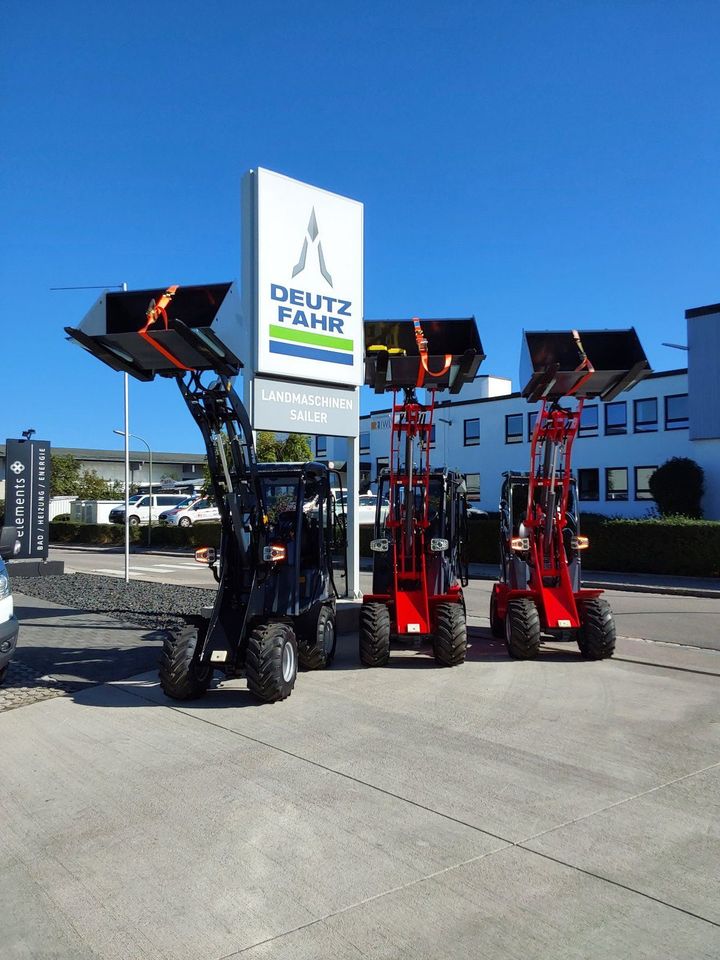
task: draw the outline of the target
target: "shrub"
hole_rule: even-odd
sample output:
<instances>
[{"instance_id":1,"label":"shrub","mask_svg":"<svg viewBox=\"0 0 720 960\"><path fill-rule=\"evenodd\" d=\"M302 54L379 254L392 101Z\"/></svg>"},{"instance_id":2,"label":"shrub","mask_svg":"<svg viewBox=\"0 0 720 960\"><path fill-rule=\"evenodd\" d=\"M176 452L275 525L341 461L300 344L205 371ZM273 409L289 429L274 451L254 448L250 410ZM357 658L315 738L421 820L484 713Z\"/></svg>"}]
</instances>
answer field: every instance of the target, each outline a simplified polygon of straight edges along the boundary
<instances>
[{"instance_id":1,"label":"shrub","mask_svg":"<svg viewBox=\"0 0 720 960\"><path fill-rule=\"evenodd\" d=\"M693 518L702 518L701 501L704 489L704 472L696 462L689 458L673 457L660 466L651 476L649 482L650 491L662 516L680 515Z\"/></svg>"}]
</instances>

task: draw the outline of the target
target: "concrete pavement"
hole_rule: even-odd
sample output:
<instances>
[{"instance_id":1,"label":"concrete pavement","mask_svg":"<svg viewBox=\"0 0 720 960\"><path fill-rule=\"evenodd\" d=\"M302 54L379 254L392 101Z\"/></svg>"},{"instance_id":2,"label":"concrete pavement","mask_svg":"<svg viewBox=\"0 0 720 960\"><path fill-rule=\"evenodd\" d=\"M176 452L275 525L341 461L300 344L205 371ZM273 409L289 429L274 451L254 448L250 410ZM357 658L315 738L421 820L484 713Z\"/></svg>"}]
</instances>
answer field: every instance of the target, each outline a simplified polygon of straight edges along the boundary
<instances>
[{"instance_id":1,"label":"concrete pavement","mask_svg":"<svg viewBox=\"0 0 720 960\"><path fill-rule=\"evenodd\" d=\"M301 674L291 699L279 705L257 706L241 681L216 684L204 700L180 705L164 699L154 671L0 714L4 760L0 787L2 958L217 960L233 957L332 960L372 958L640 958L720 957L719 813L720 731L716 722L720 653L621 639L616 660L587 664L571 646L549 646L537 662L513 663L483 625L472 626L469 662L453 670L439 670L421 649L394 652L389 668L367 671L358 666L355 637L342 637L336 665L330 671ZM89 637L85 615L42 608L24 627L63 650L57 631ZM118 624L116 649L132 637ZM66 681L81 669L71 654Z\"/></svg>"}]
</instances>

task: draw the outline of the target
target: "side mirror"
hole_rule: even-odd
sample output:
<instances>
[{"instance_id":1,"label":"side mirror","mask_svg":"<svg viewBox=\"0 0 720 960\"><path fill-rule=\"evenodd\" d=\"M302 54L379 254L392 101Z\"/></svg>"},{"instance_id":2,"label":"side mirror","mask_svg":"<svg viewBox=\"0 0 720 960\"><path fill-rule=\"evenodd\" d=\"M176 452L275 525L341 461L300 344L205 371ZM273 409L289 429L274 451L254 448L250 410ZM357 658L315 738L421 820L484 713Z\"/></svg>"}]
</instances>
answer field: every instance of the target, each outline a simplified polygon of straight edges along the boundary
<instances>
[{"instance_id":1,"label":"side mirror","mask_svg":"<svg viewBox=\"0 0 720 960\"><path fill-rule=\"evenodd\" d=\"M11 558L19 553L21 545L17 537L17 529L13 526L5 526L0 531L0 556L6 560Z\"/></svg>"}]
</instances>

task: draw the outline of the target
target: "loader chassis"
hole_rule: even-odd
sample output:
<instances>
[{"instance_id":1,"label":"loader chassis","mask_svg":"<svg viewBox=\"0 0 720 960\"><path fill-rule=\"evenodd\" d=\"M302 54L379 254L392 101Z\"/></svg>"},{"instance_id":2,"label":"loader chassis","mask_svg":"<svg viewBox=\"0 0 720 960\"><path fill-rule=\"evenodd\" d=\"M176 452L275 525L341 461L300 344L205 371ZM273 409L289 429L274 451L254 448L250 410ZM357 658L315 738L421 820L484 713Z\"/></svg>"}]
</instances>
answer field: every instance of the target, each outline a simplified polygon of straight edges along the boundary
<instances>
[{"instance_id":1,"label":"loader chassis","mask_svg":"<svg viewBox=\"0 0 720 960\"><path fill-rule=\"evenodd\" d=\"M580 553L589 543L580 533L575 484L571 468L572 445L578 433L585 397L597 397L607 401L645 376L650 369L634 330L606 331L526 332L524 364L531 374L522 393L530 402L541 400L531 442L529 474L505 473L500 506L500 576L491 593L490 623L492 635L505 639L510 656L528 660L538 655L543 633L561 640L577 640L581 652L587 659L602 659L613 655L615 643L615 625L608 602L601 598L602 590L582 589Z\"/></svg>"},{"instance_id":2,"label":"loader chassis","mask_svg":"<svg viewBox=\"0 0 720 960\"><path fill-rule=\"evenodd\" d=\"M104 295L79 328L65 328L70 338L107 364L147 382L158 375L174 379L204 439L214 497L221 516L221 540L218 555L209 557L219 587L209 617L199 610L182 630L166 635L160 665L160 682L167 696L184 701L204 694L217 668L228 677L246 676L249 690L264 703L282 700L292 692L299 664L309 669L327 667L334 657L336 602L340 577L345 577L346 535L342 496L336 500L330 490L341 487L338 474L323 463L258 464L249 417L231 384L242 365L216 331L236 329L227 320L235 297L231 284Z\"/></svg>"},{"instance_id":3,"label":"loader chassis","mask_svg":"<svg viewBox=\"0 0 720 960\"><path fill-rule=\"evenodd\" d=\"M373 542L373 591L365 595L360 615L359 648L361 662L367 667L384 666L389 660L391 642L430 640L437 664L453 667L465 660L467 644L466 616L462 588L468 584L464 549L467 541L466 485L462 476L445 468L433 471L430 464L436 389L450 388L453 393L472 380L483 357L475 321L367 321L365 328L366 354L366 381L378 392L393 390L389 467L378 478L378 498ZM426 402L419 402L417 390L426 388ZM386 497L389 506L383 511Z\"/></svg>"}]
</instances>

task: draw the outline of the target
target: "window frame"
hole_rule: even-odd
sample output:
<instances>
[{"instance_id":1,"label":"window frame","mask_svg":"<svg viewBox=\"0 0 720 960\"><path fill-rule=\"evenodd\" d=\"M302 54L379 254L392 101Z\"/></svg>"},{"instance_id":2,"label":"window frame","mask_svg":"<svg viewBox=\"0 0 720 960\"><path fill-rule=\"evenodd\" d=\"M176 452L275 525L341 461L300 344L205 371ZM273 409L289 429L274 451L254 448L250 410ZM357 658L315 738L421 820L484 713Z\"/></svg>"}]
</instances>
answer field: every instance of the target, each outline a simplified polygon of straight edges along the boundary
<instances>
[{"instance_id":1,"label":"window frame","mask_svg":"<svg viewBox=\"0 0 720 960\"><path fill-rule=\"evenodd\" d=\"M605 502L629 502L629 470L627 466L615 466L613 467L605 467ZM609 496L609 489L608 485L609 475L611 471L625 471L626 475L625 496Z\"/></svg>"},{"instance_id":2,"label":"window frame","mask_svg":"<svg viewBox=\"0 0 720 960\"><path fill-rule=\"evenodd\" d=\"M369 430L365 431L361 431L359 435L359 443L360 453L366 453L370 451L370 431ZM367 436L367 442L363 444L363 437Z\"/></svg>"},{"instance_id":3,"label":"window frame","mask_svg":"<svg viewBox=\"0 0 720 960\"><path fill-rule=\"evenodd\" d=\"M604 436L625 436L628 432L628 420L627 401L612 401L605 404L604 425ZM608 422L608 410L612 407L620 407L624 407L625 413L624 427L622 429L612 426Z\"/></svg>"},{"instance_id":4,"label":"window frame","mask_svg":"<svg viewBox=\"0 0 720 960\"><path fill-rule=\"evenodd\" d=\"M583 405L583 409L580 416L580 421L578 425L578 438L584 438L597 437L599 434L599 405L595 403L588 405ZM594 426L588 427L582 425L582 416L592 410L595 411L596 417L596 422Z\"/></svg>"},{"instance_id":5,"label":"window frame","mask_svg":"<svg viewBox=\"0 0 720 960\"><path fill-rule=\"evenodd\" d=\"M480 444L480 420L477 418L469 418L464 420L464 441L463 445L466 447L471 446L476 446ZM468 424L477 424L477 438L468 438Z\"/></svg>"},{"instance_id":6,"label":"window frame","mask_svg":"<svg viewBox=\"0 0 720 960\"><path fill-rule=\"evenodd\" d=\"M636 434L642 434L656 432L658 431L658 397L644 397L633 400L633 432ZM652 424L654 421L642 421L640 427L637 414L638 404L642 403L651 402L652 400L655 404L655 415L654 426L645 427L644 424Z\"/></svg>"},{"instance_id":7,"label":"window frame","mask_svg":"<svg viewBox=\"0 0 720 960\"><path fill-rule=\"evenodd\" d=\"M670 430L689 429L689 398L688 393L667 395L664 398L664 430ZM685 398L688 402L688 409L687 416L683 418L670 418L668 415L668 401Z\"/></svg>"},{"instance_id":8,"label":"window frame","mask_svg":"<svg viewBox=\"0 0 720 960\"><path fill-rule=\"evenodd\" d=\"M649 484L647 488L648 496L638 496L638 470L652 470L654 472L658 469L658 465L636 465L633 469L634 475L633 479L634 483L634 500L641 502L655 501L650 491Z\"/></svg>"},{"instance_id":9,"label":"window frame","mask_svg":"<svg viewBox=\"0 0 720 960\"><path fill-rule=\"evenodd\" d=\"M466 495L467 499L481 499L481 492L480 494L481 486L481 476L479 472L474 472L466 474L466 481L467 493ZM470 477L477 477L477 489L471 489L470 483L471 485Z\"/></svg>"},{"instance_id":10,"label":"window frame","mask_svg":"<svg viewBox=\"0 0 720 960\"><path fill-rule=\"evenodd\" d=\"M584 468L578 468L576 481L577 483L577 496L579 501L586 502L600 502L600 467L586 467ZM582 490L580 474L584 472L594 472L596 475L597 483L596 487L597 491L597 495L594 497L586 497L582 495Z\"/></svg>"},{"instance_id":11,"label":"window frame","mask_svg":"<svg viewBox=\"0 0 720 960\"><path fill-rule=\"evenodd\" d=\"M529 411L527 415L528 442L532 442L533 433L536 421L539 415L539 411Z\"/></svg>"},{"instance_id":12,"label":"window frame","mask_svg":"<svg viewBox=\"0 0 720 960\"><path fill-rule=\"evenodd\" d=\"M522 443L524 440L524 420L523 413L517 413L505 414L505 444L509 444ZM509 434L509 423L511 418L519 418L520 424L520 428L519 433Z\"/></svg>"}]
</instances>

